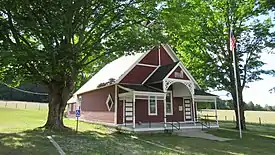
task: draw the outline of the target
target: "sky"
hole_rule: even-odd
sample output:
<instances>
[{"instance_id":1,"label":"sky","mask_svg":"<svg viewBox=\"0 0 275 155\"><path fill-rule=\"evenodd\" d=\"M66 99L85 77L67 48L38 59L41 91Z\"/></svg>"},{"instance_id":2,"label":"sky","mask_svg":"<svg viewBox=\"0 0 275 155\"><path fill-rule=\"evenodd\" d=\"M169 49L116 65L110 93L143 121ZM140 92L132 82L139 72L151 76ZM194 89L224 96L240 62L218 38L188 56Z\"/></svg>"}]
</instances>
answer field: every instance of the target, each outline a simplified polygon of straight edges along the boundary
<instances>
[{"instance_id":1,"label":"sky","mask_svg":"<svg viewBox=\"0 0 275 155\"><path fill-rule=\"evenodd\" d=\"M273 106L275 106L275 93L272 94L268 91L273 87L275 87L275 77L268 75L262 75L263 80L258 81L251 83L248 84L249 88L245 88L243 92L244 101L247 102L251 101L255 104L261 104L259 105L264 106L267 104ZM275 71L275 54L273 54L263 53L261 56L261 60L265 63L266 63L263 67L263 69L274 69ZM213 92L214 94L219 95L221 99L231 99L231 97L226 96L227 92L223 91L219 91L221 92ZM271 13L270 11L269 15L274 22L275 22L275 12ZM265 17L261 17L260 20L263 20L264 18ZM273 28L272 31L275 31L275 28Z\"/></svg>"},{"instance_id":2,"label":"sky","mask_svg":"<svg viewBox=\"0 0 275 155\"><path fill-rule=\"evenodd\" d=\"M243 92L244 101L247 102L251 101L255 104L261 104L259 105L264 106L267 104L273 106L275 106L275 93L272 94L268 91L273 87L275 87L275 77L268 75L262 75L263 80L254 82L248 84L249 88L245 88ZM275 54L268 54L264 53L266 54L262 54L261 60L267 64L264 65L264 69L275 69ZM215 94L219 95L221 99L231 99L230 97L226 96L227 92L223 91L219 91L221 92L212 92Z\"/></svg>"}]
</instances>

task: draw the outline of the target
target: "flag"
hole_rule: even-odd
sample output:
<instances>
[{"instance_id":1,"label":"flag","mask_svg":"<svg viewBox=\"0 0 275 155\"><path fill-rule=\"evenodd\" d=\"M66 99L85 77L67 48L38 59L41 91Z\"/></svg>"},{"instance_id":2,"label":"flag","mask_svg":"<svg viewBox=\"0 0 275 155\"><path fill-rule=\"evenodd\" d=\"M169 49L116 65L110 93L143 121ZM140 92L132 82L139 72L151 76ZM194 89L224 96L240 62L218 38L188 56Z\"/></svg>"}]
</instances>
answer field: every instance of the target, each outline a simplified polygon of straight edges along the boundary
<instances>
[{"instance_id":1,"label":"flag","mask_svg":"<svg viewBox=\"0 0 275 155\"><path fill-rule=\"evenodd\" d=\"M236 40L233 33L232 29L231 28L230 35L230 49L231 51L236 48L235 47Z\"/></svg>"}]
</instances>

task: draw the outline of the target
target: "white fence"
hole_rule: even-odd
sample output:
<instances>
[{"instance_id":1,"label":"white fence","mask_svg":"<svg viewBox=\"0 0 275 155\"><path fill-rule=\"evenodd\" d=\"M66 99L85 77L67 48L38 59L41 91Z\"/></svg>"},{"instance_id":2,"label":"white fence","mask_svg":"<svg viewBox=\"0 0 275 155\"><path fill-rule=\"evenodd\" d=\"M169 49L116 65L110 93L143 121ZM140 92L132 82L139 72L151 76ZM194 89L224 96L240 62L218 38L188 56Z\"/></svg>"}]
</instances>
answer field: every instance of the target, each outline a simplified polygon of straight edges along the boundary
<instances>
[{"instance_id":1,"label":"white fence","mask_svg":"<svg viewBox=\"0 0 275 155\"><path fill-rule=\"evenodd\" d=\"M43 110L47 110L48 108L48 103L31 102L17 101L6 101L0 100L0 108L11 108L24 109Z\"/></svg>"}]
</instances>

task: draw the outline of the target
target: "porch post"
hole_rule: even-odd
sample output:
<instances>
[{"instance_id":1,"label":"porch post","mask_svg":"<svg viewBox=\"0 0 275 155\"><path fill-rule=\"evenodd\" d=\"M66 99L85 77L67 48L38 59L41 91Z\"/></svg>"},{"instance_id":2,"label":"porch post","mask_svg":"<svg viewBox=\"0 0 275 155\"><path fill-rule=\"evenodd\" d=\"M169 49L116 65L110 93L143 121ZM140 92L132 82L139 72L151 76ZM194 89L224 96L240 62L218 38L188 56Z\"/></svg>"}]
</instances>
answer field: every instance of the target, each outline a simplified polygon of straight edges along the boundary
<instances>
[{"instance_id":1,"label":"porch post","mask_svg":"<svg viewBox=\"0 0 275 155\"><path fill-rule=\"evenodd\" d=\"M135 129L135 121L136 123L135 118L135 93L133 93L133 129Z\"/></svg>"},{"instance_id":2,"label":"porch post","mask_svg":"<svg viewBox=\"0 0 275 155\"><path fill-rule=\"evenodd\" d=\"M216 123L218 126L218 120L217 111L217 107L216 96L214 101L215 107L215 113Z\"/></svg>"},{"instance_id":3,"label":"porch post","mask_svg":"<svg viewBox=\"0 0 275 155\"><path fill-rule=\"evenodd\" d=\"M197 107L198 109L198 102L195 102L196 109L195 113L196 111L196 119L194 120L198 121L198 115L197 111L198 113Z\"/></svg>"},{"instance_id":4,"label":"porch post","mask_svg":"<svg viewBox=\"0 0 275 155\"><path fill-rule=\"evenodd\" d=\"M167 123L166 112L166 92L164 95L164 101L163 99L164 105L164 126L166 129L167 126L166 121Z\"/></svg>"},{"instance_id":5,"label":"porch post","mask_svg":"<svg viewBox=\"0 0 275 155\"><path fill-rule=\"evenodd\" d=\"M117 110L118 104L117 106L118 102L118 89L116 84L115 86L115 107L114 112L115 110L114 115L114 122L116 126L117 124Z\"/></svg>"},{"instance_id":6,"label":"porch post","mask_svg":"<svg viewBox=\"0 0 275 155\"><path fill-rule=\"evenodd\" d=\"M195 101L194 96L194 94L192 94L192 103L193 109L192 107L193 111L193 119L194 125L196 125L195 116L195 112L196 108L195 110L195 104L194 99Z\"/></svg>"}]
</instances>

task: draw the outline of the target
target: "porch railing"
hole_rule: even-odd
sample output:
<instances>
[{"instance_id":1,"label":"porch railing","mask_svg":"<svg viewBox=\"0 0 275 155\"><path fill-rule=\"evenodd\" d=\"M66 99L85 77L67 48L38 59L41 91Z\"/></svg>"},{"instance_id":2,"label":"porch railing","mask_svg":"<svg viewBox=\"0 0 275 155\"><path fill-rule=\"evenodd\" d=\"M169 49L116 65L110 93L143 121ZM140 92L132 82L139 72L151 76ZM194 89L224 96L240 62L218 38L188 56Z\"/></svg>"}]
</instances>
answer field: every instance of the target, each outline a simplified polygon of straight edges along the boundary
<instances>
[{"instance_id":1,"label":"porch railing","mask_svg":"<svg viewBox=\"0 0 275 155\"><path fill-rule=\"evenodd\" d=\"M181 125L180 122L176 121L171 121L173 122L168 122L164 123L164 131L166 132L170 131L166 128L165 129L165 125L169 125L173 128L171 128L171 132L175 131L174 130L174 129L179 130L181 129Z\"/></svg>"},{"instance_id":2,"label":"porch railing","mask_svg":"<svg viewBox=\"0 0 275 155\"><path fill-rule=\"evenodd\" d=\"M210 118L214 118L212 117L216 118L216 116L208 115L200 115L202 116L198 116L196 119L198 122L199 123L202 125L202 131L204 128L208 128L207 129L211 127L211 122L214 122L214 120Z\"/></svg>"}]
</instances>

